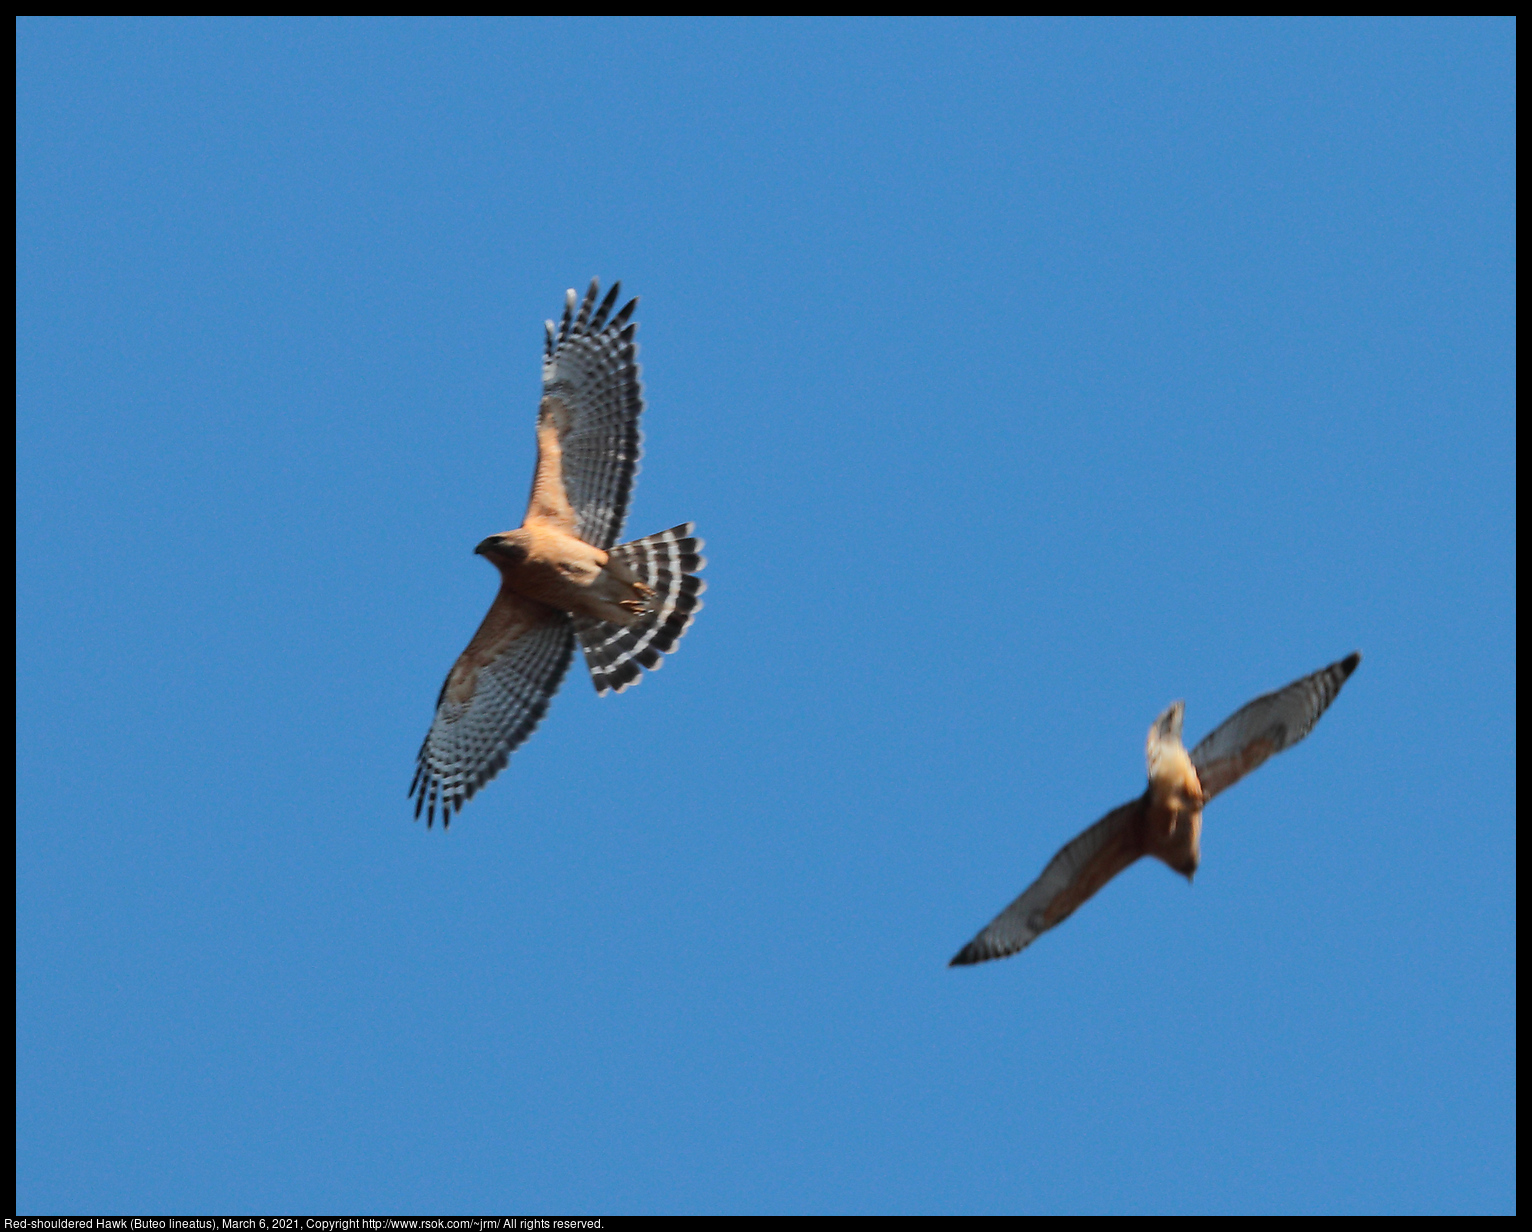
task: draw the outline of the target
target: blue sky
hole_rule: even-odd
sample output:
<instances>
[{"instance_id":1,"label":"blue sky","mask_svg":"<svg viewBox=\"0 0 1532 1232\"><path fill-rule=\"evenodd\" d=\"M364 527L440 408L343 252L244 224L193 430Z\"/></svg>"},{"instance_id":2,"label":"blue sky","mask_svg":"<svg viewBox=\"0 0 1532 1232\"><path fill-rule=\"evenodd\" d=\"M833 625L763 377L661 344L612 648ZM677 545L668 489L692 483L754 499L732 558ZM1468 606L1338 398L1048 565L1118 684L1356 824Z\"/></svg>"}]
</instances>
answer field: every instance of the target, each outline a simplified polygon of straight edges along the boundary
<instances>
[{"instance_id":1,"label":"blue sky","mask_svg":"<svg viewBox=\"0 0 1532 1232\"><path fill-rule=\"evenodd\" d=\"M1515 795L1514 24L1508 21L1209 22L22 21L18 27L18 470L17 1209L22 1212L1506 1212L1515 1208ZM634 537L691 518L709 542L707 606L662 674L601 700L576 666L539 730L446 834L411 822L405 788L441 682L496 590L475 543L520 521L531 471L542 321L594 274L638 294L647 453L627 528ZM1313 734L1210 807L1196 886L1143 861L1020 957L954 972L944 964L1076 831L1142 788L1144 731L1178 697L1194 740L1247 699L1360 648L1365 661Z\"/></svg>"}]
</instances>

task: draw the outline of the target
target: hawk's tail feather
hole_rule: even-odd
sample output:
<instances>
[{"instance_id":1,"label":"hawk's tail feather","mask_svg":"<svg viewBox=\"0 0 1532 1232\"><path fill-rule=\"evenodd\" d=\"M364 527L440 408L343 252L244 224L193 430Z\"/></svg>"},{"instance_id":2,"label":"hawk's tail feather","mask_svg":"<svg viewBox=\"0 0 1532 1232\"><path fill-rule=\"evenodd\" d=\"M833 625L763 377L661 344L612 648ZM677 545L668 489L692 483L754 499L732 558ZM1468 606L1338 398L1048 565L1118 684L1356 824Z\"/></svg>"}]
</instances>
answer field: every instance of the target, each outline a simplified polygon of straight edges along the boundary
<instances>
[{"instance_id":1,"label":"hawk's tail feather","mask_svg":"<svg viewBox=\"0 0 1532 1232\"><path fill-rule=\"evenodd\" d=\"M694 525L687 523L610 549L612 555L629 568L654 594L650 607L639 620L626 626L585 617L575 617L575 627L597 692L620 691L642 679L640 668L656 670L663 665L663 655L672 652L702 605L699 597L706 583L694 575L706 565L700 553L704 541L690 536Z\"/></svg>"}]
</instances>

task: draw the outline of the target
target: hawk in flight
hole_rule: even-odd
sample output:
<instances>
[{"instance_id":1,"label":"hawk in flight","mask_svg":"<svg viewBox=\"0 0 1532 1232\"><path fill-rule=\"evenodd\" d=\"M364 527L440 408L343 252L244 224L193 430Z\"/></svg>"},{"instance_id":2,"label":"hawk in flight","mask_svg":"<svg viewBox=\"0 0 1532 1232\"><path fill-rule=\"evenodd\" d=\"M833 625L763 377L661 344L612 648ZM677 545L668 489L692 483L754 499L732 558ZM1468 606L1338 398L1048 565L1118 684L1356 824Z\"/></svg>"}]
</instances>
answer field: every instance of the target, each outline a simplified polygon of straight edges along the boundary
<instances>
[{"instance_id":1,"label":"hawk in flight","mask_svg":"<svg viewBox=\"0 0 1532 1232\"><path fill-rule=\"evenodd\" d=\"M640 667L657 670L693 620L705 583L695 575L705 563L689 523L614 547L623 525L642 449L638 420L644 408L632 322L636 298L611 316L621 283L617 283L597 306L598 282L593 279L582 303L568 290L561 325L547 321L543 389L537 425L538 456L528 508L520 528L486 538L474 548L500 572L501 588L481 626L445 680L409 793L416 800L415 817L425 806L429 828L439 803L444 822L505 766L510 755L535 729L566 672L578 639L598 695L621 690L641 679Z\"/></svg>"},{"instance_id":2,"label":"hawk in flight","mask_svg":"<svg viewBox=\"0 0 1532 1232\"><path fill-rule=\"evenodd\" d=\"M1247 704L1187 753L1181 740L1183 702L1175 702L1159 716L1149 730L1146 746L1148 785L1142 796L1111 811L1060 850L1035 882L955 956L949 965L972 964L1017 953L1042 933L1061 922L1117 874L1143 856L1152 855L1191 880L1200 862L1201 813L1208 801L1279 752L1304 739L1360 662L1359 652Z\"/></svg>"}]
</instances>

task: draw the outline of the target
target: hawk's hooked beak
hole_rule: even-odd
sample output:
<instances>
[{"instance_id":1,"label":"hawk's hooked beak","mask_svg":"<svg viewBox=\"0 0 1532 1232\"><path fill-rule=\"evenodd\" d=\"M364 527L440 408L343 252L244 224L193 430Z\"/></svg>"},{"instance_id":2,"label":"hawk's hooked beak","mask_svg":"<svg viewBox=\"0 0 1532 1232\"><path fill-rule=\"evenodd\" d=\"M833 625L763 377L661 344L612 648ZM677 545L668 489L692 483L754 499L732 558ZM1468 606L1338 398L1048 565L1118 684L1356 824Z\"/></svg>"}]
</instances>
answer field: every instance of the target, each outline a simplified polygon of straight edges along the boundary
<instances>
[{"instance_id":1,"label":"hawk's hooked beak","mask_svg":"<svg viewBox=\"0 0 1532 1232\"><path fill-rule=\"evenodd\" d=\"M487 555L491 549L499 546L500 541L499 536L490 536L481 541L474 549L474 554Z\"/></svg>"}]
</instances>

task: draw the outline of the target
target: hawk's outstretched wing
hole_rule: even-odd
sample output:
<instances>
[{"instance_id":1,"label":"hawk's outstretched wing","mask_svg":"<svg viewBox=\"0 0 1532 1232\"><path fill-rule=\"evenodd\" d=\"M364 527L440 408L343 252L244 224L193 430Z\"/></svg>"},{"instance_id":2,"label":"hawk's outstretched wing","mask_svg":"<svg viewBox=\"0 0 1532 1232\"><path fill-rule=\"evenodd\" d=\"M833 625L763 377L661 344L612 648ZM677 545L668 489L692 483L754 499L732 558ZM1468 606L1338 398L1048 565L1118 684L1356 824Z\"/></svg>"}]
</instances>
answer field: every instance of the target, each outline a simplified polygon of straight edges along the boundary
<instances>
[{"instance_id":1,"label":"hawk's outstretched wing","mask_svg":"<svg viewBox=\"0 0 1532 1232\"><path fill-rule=\"evenodd\" d=\"M580 539L605 550L620 537L642 449L638 420L644 408L634 334L637 325L629 321L638 301L633 299L608 322L607 318L621 287L616 282L597 308L598 281L594 279L576 313L576 292L569 290L561 325L546 322L547 339L543 375L543 400L539 423L539 460L529 518L557 510L558 520L565 522L572 511L573 525L564 528ZM557 487L561 481L562 493L539 492L540 486ZM547 429L553 430L553 442L544 438Z\"/></svg>"},{"instance_id":2,"label":"hawk's outstretched wing","mask_svg":"<svg viewBox=\"0 0 1532 1232\"><path fill-rule=\"evenodd\" d=\"M473 640L450 672L439 697L435 718L421 749L410 795L417 797L415 816L426 806L429 827L439 800L444 822L505 766L511 753L535 730L562 680L573 654L574 632L570 616L502 589Z\"/></svg>"},{"instance_id":3,"label":"hawk's outstretched wing","mask_svg":"<svg viewBox=\"0 0 1532 1232\"><path fill-rule=\"evenodd\" d=\"M1299 742L1307 735L1360 662L1360 653L1353 653L1344 659L1247 704L1207 736L1191 751L1190 757L1201 783L1207 801L1259 766L1271 756Z\"/></svg>"},{"instance_id":4,"label":"hawk's outstretched wing","mask_svg":"<svg viewBox=\"0 0 1532 1232\"><path fill-rule=\"evenodd\" d=\"M1010 955L1023 949L1040 934L1058 924L1113 877L1144 854L1142 822L1147 801L1147 794L1114 810L1081 833L1056 854L1036 881L952 959L949 965L965 965Z\"/></svg>"}]
</instances>

